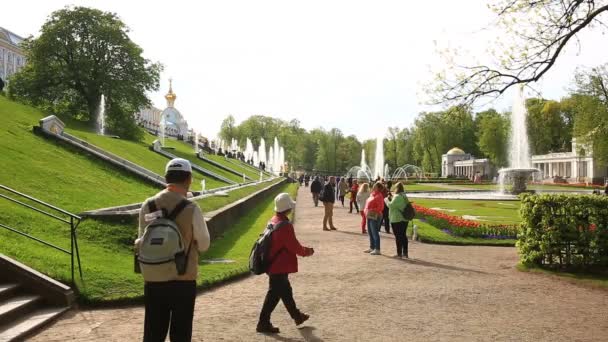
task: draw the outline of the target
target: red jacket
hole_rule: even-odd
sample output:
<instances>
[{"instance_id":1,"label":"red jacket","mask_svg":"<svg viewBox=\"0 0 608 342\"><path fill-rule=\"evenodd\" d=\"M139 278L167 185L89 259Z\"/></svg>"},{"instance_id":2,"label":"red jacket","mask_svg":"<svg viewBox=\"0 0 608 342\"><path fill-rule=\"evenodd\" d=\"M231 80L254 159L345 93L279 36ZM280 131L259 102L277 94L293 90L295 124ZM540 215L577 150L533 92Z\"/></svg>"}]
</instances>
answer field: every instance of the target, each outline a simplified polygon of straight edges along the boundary
<instances>
[{"instance_id":1,"label":"red jacket","mask_svg":"<svg viewBox=\"0 0 608 342\"><path fill-rule=\"evenodd\" d=\"M373 191L368 199L367 199L365 207L365 210L366 216L370 210L371 211L375 212L380 215L384 214L383 213L384 207L384 197L382 193L382 192L377 191Z\"/></svg>"},{"instance_id":2,"label":"red jacket","mask_svg":"<svg viewBox=\"0 0 608 342\"><path fill-rule=\"evenodd\" d=\"M298 263L297 256L306 256L310 255L310 249L302 246L296 238L293 224L287 223L271 234L270 254L271 258L274 258L267 272L269 274L281 274L298 273ZM276 214L271 220L271 224L276 224L282 221L290 221L287 217L281 214Z\"/></svg>"}]
</instances>

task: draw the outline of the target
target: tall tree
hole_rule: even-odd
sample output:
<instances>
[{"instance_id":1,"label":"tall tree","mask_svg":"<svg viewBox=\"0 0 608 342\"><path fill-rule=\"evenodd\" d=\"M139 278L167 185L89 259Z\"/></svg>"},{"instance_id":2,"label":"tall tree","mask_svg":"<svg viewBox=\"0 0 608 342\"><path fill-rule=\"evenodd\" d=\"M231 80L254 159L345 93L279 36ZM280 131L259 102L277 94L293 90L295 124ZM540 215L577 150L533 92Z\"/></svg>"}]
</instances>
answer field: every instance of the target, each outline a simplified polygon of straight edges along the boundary
<instances>
[{"instance_id":1,"label":"tall tree","mask_svg":"<svg viewBox=\"0 0 608 342\"><path fill-rule=\"evenodd\" d=\"M489 158L493 165L500 167L507 166L507 152L508 142L509 122L507 118L493 110L484 112L480 116L479 123L477 132L479 151Z\"/></svg>"},{"instance_id":2,"label":"tall tree","mask_svg":"<svg viewBox=\"0 0 608 342\"><path fill-rule=\"evenodd\" d=\"M514 85L525 84L540 80L546 72L552 68L565 47L577 41L576 35L583 30L603 27L608 9L608 2L603 0L495 0L489 6L496 14L498 28L503 30L508 42L506 46L500 40L491 61L471 65L463 64L454 53L449 56L449 64L445 71L440 71L431 86L435 95L434 102L446 102L471 103L484 96L498 96Z\"/></svg>"},{"instance_id":3,"label":"tall tree","mask_svg":"<svg viewBox=\"0 0 608 342\"><path fill-rule=\"evenodd\" d=\"M141 137L141 132L132 132L125 130L124 123L131 123L129 130L134 128L134 114L140 108L151 103L145 93L158 89L161 65L157 63L152 63L142 56L143 50L128 37L129 30L116 14L85 7L68 7L52 13L42 28L39 38L28 38L23 45L29 62L11 80L10 92L12 96L59 114L67 114L90 123L95 121L101 96L105 94L111 131L126 137ZM57 112L62 109L68 112Z\"/></svg>"}]
</instances>

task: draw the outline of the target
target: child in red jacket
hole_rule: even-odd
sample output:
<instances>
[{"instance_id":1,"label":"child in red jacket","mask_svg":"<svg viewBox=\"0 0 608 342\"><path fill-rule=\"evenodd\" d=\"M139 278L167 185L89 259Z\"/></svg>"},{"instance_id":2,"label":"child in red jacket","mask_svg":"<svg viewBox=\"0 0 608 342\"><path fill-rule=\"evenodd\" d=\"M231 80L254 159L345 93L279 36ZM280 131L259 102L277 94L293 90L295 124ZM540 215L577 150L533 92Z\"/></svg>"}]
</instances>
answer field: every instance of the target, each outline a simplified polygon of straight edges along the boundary
<instances>
[{"instance_id":1,"label":"child in red jacket","mask_svg":"<svg viewBox=\"0 0 608 342\"><path fill-rule=\"evenodd\" d=\"M267 272L269 279L269 289L266 295L257 326L256 331L262 333L270 333L275 334L280 332L278 328L274 327L270 321L271 314L281 299L286 308L296 325L300 325L309 319L309 315L303 313L298 309L294 300L291 286L288 277L289 273L298 273L298 265L297 256L311 256L315 251L311 248L302 246L296 238L293 225L289 221L288 216L295 207L295 202L291 199L287 193L281 193L275 199L275 214L271 220L271 224L275 225L281 222L288 222L272 233L269 254L272 260Z\"/></svg>"}]
</instances>

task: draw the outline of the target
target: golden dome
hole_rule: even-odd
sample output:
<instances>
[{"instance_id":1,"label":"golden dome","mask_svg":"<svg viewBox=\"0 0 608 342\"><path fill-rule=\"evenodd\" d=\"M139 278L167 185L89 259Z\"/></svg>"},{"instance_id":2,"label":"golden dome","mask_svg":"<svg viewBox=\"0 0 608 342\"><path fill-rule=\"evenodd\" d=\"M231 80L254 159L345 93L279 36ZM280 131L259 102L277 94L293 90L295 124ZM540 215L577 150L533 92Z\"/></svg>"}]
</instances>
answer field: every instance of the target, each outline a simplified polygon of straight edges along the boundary
<instances>
[{"instance_id":1,"label":"golden dome","mask_svg":"<svg viewBox=\"0 0 608 342\"><path fill-rule=\"evenodd\" d=\"M466 153L463 150L457 147L454 147L448 151L447 154L448 155L463 155Z\"/></svg>"},{"instance_id":2,"label":"golden dome","mask_svg":"<svg viewBox=\"0 0 608 342\"><path fill-rule=\"evenodd\" d=\"M177 96L173 93L172 86L172 79L169 79L170 85L169 91L165 96L165 97L167 101L167 107L173 107Z\"/></svg>"}]
</instances>

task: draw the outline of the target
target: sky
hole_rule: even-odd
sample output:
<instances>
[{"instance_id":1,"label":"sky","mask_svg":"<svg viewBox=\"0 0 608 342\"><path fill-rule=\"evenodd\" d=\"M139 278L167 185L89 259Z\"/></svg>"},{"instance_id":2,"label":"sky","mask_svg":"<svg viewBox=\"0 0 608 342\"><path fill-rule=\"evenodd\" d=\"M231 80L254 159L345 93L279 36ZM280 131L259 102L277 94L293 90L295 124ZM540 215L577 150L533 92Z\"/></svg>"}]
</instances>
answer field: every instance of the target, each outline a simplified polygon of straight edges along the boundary
<instances>
[{"instance_id":1,"label":"sky","mask_svg":"<svg viewBox=\"0 0 608 342\"><path fill-rule=\"evenodd\" d=\"M69 5L87 6L117 13L130 29L130 38L143 48L145 58L164 64L160 90L149 95L154 105L161 109L166 107L164 96L168 89L168 79L173 78L173 90L177 95L176 106L195 130L210 138L215 137L224 118L232 114L238 123L252 115L261 114L288 120L298 119L304 129L338 127L347 135L354 134L362 140L385 134L387 126L410 127L419 112L438 108L425 105L426 97L422 87L442 65L436 46L457 48L475 52L477 58L484 60L484 51L499 32L483 30L495 19L483 0L384 1L315 1L261 1L241 0L204 1L46 0L20 0L7 2L0 13L0 26L22 36L37 36L41 26L51 12ZM573 72L580 66L587 67L605 63L604 51L605 37L599 32L588 31L580 34L580 45L567 48L554 67L536 87L545 98L560 99L572 85ZM503 111L509 109L511 98L509 93L489 105Z\"/></svg>"}]
</instances>

